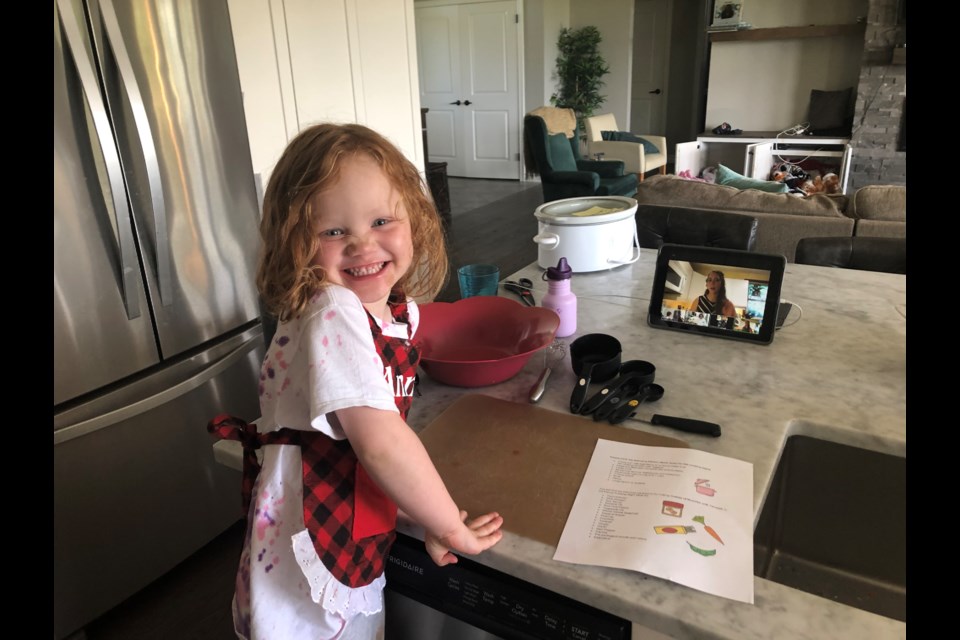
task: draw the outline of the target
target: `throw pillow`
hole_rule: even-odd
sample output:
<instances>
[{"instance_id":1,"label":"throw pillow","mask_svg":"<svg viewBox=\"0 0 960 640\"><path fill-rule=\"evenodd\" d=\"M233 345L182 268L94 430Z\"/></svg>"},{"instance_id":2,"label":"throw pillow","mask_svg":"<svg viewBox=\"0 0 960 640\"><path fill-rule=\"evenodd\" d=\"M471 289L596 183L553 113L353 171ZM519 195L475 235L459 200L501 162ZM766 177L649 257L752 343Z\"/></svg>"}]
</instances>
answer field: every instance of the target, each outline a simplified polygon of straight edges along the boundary
<instances>
[{"instance_id":1,"label":"throw pillow","mask_svg":"<svg viewBox=\"0 0 960 640\"><path fill-rule=\"evenodd\" d=\"M569 139L562 133L548 135L547 143L551 166L554 171L578 171L572 148Z\"/></svg>"},{"instance_id":2,"label":"throw pillow","mask_svg":"<svg viewBox=\"0 0 960 640\"><path fill-rule=\"evenodd\" d=\"M843 90L831 91L811 90L808 112L808 120L811 132L815 135L850 135L852 129L853 113L852 87Z\"/></svg>"},{"instance_id":3,"label":"throw pillow","mask_svg":"<svg viewBox=\"0 0 960 640\"><path fill-rule=\"evenodd\" d=\"M746 177L721 164L718 167L716 177L716 183L741 189L754 189L770 193L785 193L789 191L789 187L785 183L773 181L768 181L751 178Z\"/></svg>"},{"instance_id":4,"label":"throw pillow","mask_svg":"<svg viewBox=\"0 0 960 640\"><path fill-rule=\"evenodd\" d=\"M617 131L601 131L601 136L604 141L625 141L643 144L644 154L655 154L659 153L659 149L652 143L644 139L629 132Z\"/></svg>"}]
</instances>

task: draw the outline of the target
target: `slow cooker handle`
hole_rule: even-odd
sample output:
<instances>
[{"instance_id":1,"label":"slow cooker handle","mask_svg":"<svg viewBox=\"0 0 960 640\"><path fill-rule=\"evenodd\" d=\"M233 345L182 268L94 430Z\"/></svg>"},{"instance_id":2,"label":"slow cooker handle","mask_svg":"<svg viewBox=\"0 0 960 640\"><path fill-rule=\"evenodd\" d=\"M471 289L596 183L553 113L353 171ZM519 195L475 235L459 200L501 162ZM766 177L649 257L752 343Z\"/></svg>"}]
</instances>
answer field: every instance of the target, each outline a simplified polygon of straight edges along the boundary
<instances>
[{"instance_id":1,"label":"slow cooker handle","mask_svg":"<svg viewBox=\"0 0 960 640\"><path fill-rule=\"evenodd\" d=\"M557 247L559 244L559 236L551 233L542 233L533 237L533 241L546 247L551 248Z\"/></svg>"},{"instance_id":2,"label":"slow cooker handle","mask_svg":"<svg viewBox=\"0 0 960 640\"><path fill-rule=\"evenodd\" d=\"M634 228L634 234L633 243L636 250L636 255L628 261L622 261L611 259L606 260L612 265L617 266L621 265L632 264L638 260L640 256L640 249L637 230L638 229Z\"/></svg>"}]
</instances>

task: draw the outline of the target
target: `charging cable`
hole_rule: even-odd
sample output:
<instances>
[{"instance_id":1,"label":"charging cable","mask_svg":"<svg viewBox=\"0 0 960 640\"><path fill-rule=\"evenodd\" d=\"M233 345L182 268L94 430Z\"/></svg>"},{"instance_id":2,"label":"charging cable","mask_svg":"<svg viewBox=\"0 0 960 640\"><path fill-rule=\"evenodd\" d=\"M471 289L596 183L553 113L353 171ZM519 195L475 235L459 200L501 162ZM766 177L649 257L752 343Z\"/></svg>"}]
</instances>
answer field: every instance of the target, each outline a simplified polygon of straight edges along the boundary
<instances>
[{"instance_id":1,"label":"charging cable","mask_svg":"<svg viewBox=\"0 0 960 640\"><path fill-rule=\"evenodd\" d=\"M808 130L810 126L808 122L804 122L791 127L786 129L782 131L777 135L800 135L804 134Z\"/></svg>"},{"instance_id":2,"label":"charging cable","mask_svg":"<svg viewBox=\"0 0 960 640\"><path fill-rule=\"evenodd\" d=\"M790 311L788 311L788 316L793 309L797 309L799 313L796 318L796 319L788 324L784 324L776 327L778 331L783 328L792 326L801 320L803 311L802 312L802 307L798 304L785 299L781 299L780 305L787 304L791 305Z\"/></svg>"},{"instance_id":3,"label":"charging cable","mask_svg":"<svg viewBox=\"0 0 960 640\"><path fill-rule=\"evenodd\" d=\"M809 122L803 122L781 131L776 135L777 147L776 151L779 151L779 141L781 136L797 136L805 134L809 130L810 126ZM778 159L779 163L784 164L784 163L797 165L809 159L813 154L809 155L798 161L788 161L774 151L774 156Z\"/></svg>"}]
</instances>

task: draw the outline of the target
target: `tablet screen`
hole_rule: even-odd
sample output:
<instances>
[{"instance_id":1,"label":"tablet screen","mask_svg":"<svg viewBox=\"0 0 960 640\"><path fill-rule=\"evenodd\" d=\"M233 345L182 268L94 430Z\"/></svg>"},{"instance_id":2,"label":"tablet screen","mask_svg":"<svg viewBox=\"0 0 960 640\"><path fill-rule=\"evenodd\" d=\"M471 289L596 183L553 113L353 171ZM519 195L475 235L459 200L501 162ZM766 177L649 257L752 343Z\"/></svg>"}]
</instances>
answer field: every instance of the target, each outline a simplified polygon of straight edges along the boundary
<instances>
[{"instance_id":1,"label":"tablet screen","mask_svg":"<svg viewBox=\"0 0 960 640\"><path fill-rule=\"evenodd\" d=\"M774 333L785 261L783 256L750 253L741 251L665 244L659 251L648 319L652 326L763 343L771 343Z\"/></svg>"}]
</instances>

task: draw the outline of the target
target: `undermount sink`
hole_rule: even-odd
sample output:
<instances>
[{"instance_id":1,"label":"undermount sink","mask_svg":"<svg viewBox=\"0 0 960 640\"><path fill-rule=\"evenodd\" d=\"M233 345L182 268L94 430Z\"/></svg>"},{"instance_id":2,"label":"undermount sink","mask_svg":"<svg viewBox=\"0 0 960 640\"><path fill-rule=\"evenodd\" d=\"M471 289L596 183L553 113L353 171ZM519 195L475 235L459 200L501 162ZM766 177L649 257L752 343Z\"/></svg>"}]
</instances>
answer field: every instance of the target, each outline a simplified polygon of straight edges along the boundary
<instances>
[{"instance_id":1,"label":"undermount sink","mask_svg":"<svg viewBox=\"0 0 960 640\"><path fill-rule=\"evenodd\" d=\"M799 435L788 438L754 533L754 575L853 607L906 622L906 458Z\"/></svg>"}]
</instances>

